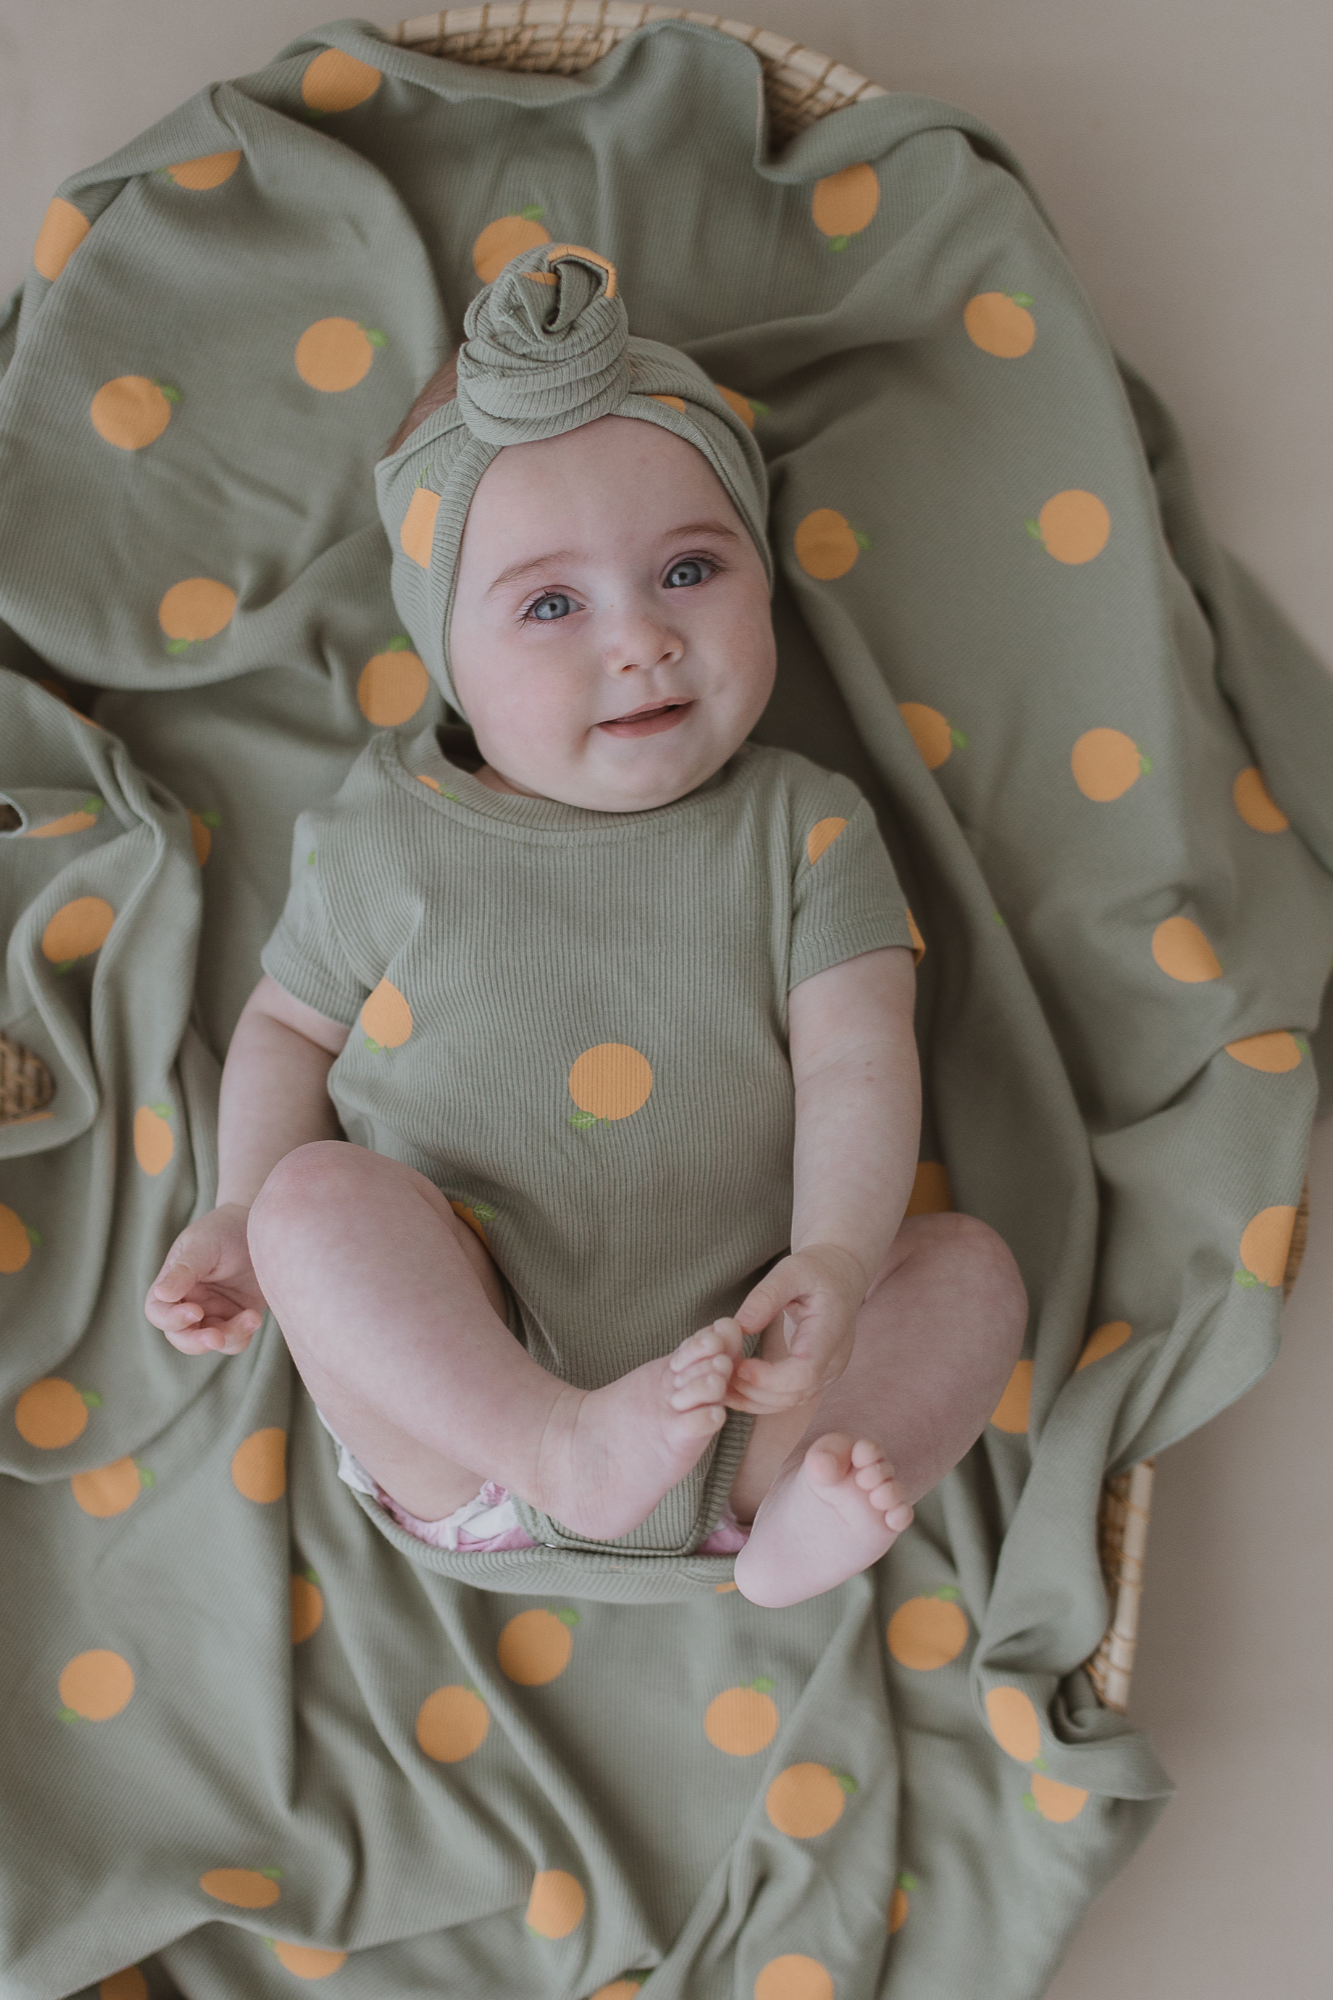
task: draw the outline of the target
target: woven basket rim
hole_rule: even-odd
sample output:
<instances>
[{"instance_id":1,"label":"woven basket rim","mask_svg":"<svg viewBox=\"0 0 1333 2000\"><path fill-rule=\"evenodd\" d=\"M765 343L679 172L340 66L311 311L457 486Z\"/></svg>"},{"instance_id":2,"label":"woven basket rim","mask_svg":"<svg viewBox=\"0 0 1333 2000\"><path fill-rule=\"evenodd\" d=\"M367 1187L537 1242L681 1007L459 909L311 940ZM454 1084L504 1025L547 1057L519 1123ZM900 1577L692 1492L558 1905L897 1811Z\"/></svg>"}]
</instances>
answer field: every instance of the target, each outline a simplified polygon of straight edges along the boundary
<instances>
[{"instance_id":1,"label":"woven basket rim","mask_svg":"<svg viewBox=\"0 0 1333 2000\"><path fill-rule=\"evenodd\" d=\"M398 21L384 30L392 44L474 64L539 73L579 74L640 28L661 21L678 21L719 31L753 50L761 65L770 118L780 134L799 130L838 109L890 93L848 66L786 36L732 19L673 6L640 4L640 0L485 0L485 4L455 7Z\"/></svg>"}]
</instances>

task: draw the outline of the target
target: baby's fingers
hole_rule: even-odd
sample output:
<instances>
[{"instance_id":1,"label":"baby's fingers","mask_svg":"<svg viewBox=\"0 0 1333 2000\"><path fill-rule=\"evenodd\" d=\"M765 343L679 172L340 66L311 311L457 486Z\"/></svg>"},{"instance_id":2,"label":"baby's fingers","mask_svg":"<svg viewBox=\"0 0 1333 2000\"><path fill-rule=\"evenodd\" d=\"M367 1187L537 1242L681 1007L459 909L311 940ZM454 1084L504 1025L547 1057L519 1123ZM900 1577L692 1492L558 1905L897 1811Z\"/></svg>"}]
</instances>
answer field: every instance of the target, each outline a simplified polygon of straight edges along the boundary
<instances>
[{"instance_id":1,"label":"baby's fingers","mask_svg":"<svg viewBox=\"0 0 1333 2000\"><path fill-rule=\"evenodd\" d=\"M173 1330L170 1326L161 1328L169 1342L182 1353L193 1355L215 1352L227 1356L239 1354L248 1347L263 1317L251 1308L226 1321L220 1321Z\"/></svg>"},{"instance_id":2,"label":"baby's fingers","mask_svg":"<svg viewBox=\"0 0 1333 2000\"><path fill-rule=\"evenodd\" d=\"M181 1258L169 1258L149 1289L148 1298L153 1301L174 1303L183 1299L196 1283L200 1274Z\"/></svg>"}]
</instances>

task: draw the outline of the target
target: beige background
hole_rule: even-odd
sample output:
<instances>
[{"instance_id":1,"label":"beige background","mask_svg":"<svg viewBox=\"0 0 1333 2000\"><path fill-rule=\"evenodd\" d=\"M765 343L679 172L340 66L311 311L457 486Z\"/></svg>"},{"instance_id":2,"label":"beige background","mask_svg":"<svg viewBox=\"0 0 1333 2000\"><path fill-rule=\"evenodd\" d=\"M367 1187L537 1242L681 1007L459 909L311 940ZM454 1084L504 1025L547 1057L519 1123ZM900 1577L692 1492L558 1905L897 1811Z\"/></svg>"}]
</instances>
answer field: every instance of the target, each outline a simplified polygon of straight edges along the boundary
<instances>
[{"instance_id":1,"label":"beige background","mask_svg":"<svg viewBox=\"0 0 1333 2000\"><path fill-rule=\"evenodd\" d=\"M1213 525L1262 578L1327 661L1333 662L1333 400L1327 383L1333 295L1333 154L1327 142L1333 13L1324 0L751 0L760 24L804 40L888 86L927 91L978 112L1010 141L1036 181L1113 341L1162 391L1182 423ZM1333 1987L1333 1728L1326 1688L1333 1649L1333 1491L1326 1476L1333 1384L1333 1119L1316 1134L1311 1252L1285 1319L1282 1359L1244 1402L1160 1460L1133 1720L1150 1731L1180 1793L1138 1855L1089 1916L1050 1992L1059 2000L1326 2000ZM0 0L0 289L20 281L47 198L65 174L102 156L208 81L258 68L286 39L321 20L313 0Z\"/></svg>"}]
</instances>

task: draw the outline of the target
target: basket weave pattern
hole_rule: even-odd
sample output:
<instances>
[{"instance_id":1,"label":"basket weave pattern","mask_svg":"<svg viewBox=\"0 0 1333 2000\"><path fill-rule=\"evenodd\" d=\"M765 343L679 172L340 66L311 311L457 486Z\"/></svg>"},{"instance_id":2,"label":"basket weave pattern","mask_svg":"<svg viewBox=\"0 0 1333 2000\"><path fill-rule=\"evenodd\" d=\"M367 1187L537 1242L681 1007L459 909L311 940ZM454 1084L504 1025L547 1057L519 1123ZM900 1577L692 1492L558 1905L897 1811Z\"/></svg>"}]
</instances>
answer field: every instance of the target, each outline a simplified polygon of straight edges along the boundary
<instances>
[{"instance_id":1,"label":"basket weave pattern","mask_svg":"<svg viewBox=\"0 0 1333 2000\"><path fill-rule=\"evenodd\" d=\"M633 4L633 0L496 0L495 4L453 8L407 20L388 30L390 39L403 47L465 63L520 72L573 75L589 68L640 27L660 20L681 20L717 30L751 47L761 64L771 134L779 144L833 110L887 93L854 71L786 37L725 18L663 5Z\"/></svg>"}]
</instances>

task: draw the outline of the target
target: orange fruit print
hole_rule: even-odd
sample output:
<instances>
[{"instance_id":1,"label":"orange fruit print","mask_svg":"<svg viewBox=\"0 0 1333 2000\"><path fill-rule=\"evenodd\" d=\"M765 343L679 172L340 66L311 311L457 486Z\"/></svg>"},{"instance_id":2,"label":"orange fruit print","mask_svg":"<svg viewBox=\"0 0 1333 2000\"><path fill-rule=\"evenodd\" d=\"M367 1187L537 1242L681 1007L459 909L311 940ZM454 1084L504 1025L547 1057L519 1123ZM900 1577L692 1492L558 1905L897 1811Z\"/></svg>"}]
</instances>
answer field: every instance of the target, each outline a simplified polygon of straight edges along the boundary
<instances>
[{"instance_id":1,"label":"orange fruit print","mask_svg":"<svg viewBox=\"0 0 1333 2000\"><path fill-rule=\"evenodd\" d=\"M794 548L798 563L806 573L817 580L835 580L850 572L862 550L870 546L867 538L852 527L842 512L829 508L818 508L803 518L795 531Z\"/></svg>"},{"instance_id":2,"label":"orange fruit print","mask_svg":"<svg viewBox=\"0 0 1333 2000\"><path fill-rule=\"evenodd\" d=\"M753 1988L754 2000L834 2000L835 1989L831 1974L821 1962L805 1954L782 1954L767 1962L759 1972Z\"/></svg>"},{"instance_id":3,"label":"orange fruit print","mask_svg":"<svg viewBox=\"0 0 1333 2000\"><path fill-rule=\"evenodd\" d=\"M1049 555L1065 565L1081 565L1095 558L1105 546L1110 534L1110 515L1104 503L1094 494L1082 489L1065 489L1045 501L1036 520L1024 523L1029 535L1043 545Z\"/></svg>"},{"instance_id":4,"label":"orange fruit print","mask_svg":"<svg viewBox=\"0 0 1333 2000\"><path fill-rule=\"evenodd\" d=\"M580 1129L629 1117L645 1104L653 1087L653 1073L649 1062L638 1050L621 1043L604 1043L582 1052L570 1069L568 1080L569 1093L578 1109L569 1122Z\"/></svg>"},{"instance_id":5,"label":"orange fruit print","mask_svg":"<svg viewBox=\"0 0 1333 2000\"><path fill-rule=\"evenodd\" d=\"M510 1618L502 1629L497 1642L497 1661L506 1677L522 1686L543 1685L559 1676L569 1664L573 1650L572 1628L579 1623L579 1613L566 1606L558 1614L542 1608L529 1609Z\"/></svg>"},{"instance_id":6,"label":"orange fruit print","mask_svg":"<svg viewBox=\"0 0 1333 2000\"><path fill-rule=\"evenodd\" d=\"M821 1763L803 1762L786 1767L769 1785L765 1798L767 1815L776 1829L798 1839L814 1838L831 1828L841 1816L848 1797L858 1789L854 1779Z\"/></svg>"},{"instance_id":7,"label":"orange fruit print","mask_svg":"<svg viewBox=\"0 0 1333 2000\"><path fill-rule=\"evenodd\" d=\"M520 211L499 217L486 226L475 239L472 250L473 269L483 283L491 283L512 259L527 250L551 242L551 237L540 221L544 211L539 205L532 205Z\"/></svg>"},{"instance_id":8,"label":"orange fruit print","mask_svg":"<svg viewBox=\"0 0 1333 2000\"><path fill-rule=\"evenodd\" d=\"M548 1939L558 1939L569 1935L582 1920L586 1906L586 1896L583 1887L573 1875L563 1870L541 1870L535 1875L525 1917L528 1928L535 1934Z\"/></svg>"},{"instance_id":9,"label":"orange fruit print","mask_svg":"<svg viewBox=\"0 0 1333 2000\"><path fill-rule=\"evenodd\" d=\"M770 1697L774 1682L760 1676L747 1685L731 1687L714 1697L705 1711L704 1732L709 1742L716 1748L734 1756L750 1756L767 1747L779 1727L779 1711Z\"/></svg>"},{"instance_id":10,"label":"orange fruit print","mask_svg":"<svg viewBox=\"0 0 1333 2000\"><path fill-rule=\"evenodd\" d=\"M220 1867L206 1871L199 1879L199 1885L209 1897L236 1908L257 1909L270 1907L280 1900L281 1870L275 1868L263 1870L229 1867Z\"/></svg>"},{"instance_id":11,"label":"orange fruit print","mask_svg":"<svg viewBox=\"0 0 1333 2000\"><path fill-rule=\"evenodd\" d=\"M60 1449L73 1442L82 1434L89 1420L89 1410L100 1405L101 1397L92 1391L81 1391L72 1383L60 1377L48 1377L31 1384L18 1398L14 1414L15 1425L24 1441L38 1449Z\"/></svg>"},{"instance_id":12,"label":"orange fruit print","mask_svg":"<svg viewBox=\"0 0 1333 2000\"><path fill-rule=\"evenodd\" d=\"M1016 1364L1000 1400L990 1420L994 1427L1008 1434L1019 1435L1028 1430L1034 1363L1029 1359L1022 1359Z\"/></svg>"},{"instance_id":13,"label":"orange fruit print","mask_svg":"<svg viewBox=\"0 0 1333 2000\"><path fill-rule=\"evenodd\" d=\"M75 1656L66 1664L59 1677L59 1695L66 1717L91 1721L108 1720L121 1712L131 1700L135 1687L135 1677L129 1662L116 1652L104 1649L94 1649Z\"/></svg>"},{"instance_id":14,"label":"orange fruit print","mask_svg":"<svg viewBox=\"0 0 1333 2000\"><path fill-rule=\"evenodd\" d=\"M957 1600L960 1594L956 1586L942 1586L931 1596L918 1596L908 1600L895 1611L887 1626L886 1639L891 1656L900 1664L916 1671L933 1671L956 1660L966 1643L969 1629L967 1617Z\"/></svg>"},{"instance_id":15,"label":"orange fruit print","mask_svg":"<svg viewBox=\"0 0 1333 2000\"><path fill-rule=\"evenodd\" d=\"M1127 792L1141 776L1152 771L1151 760L1142 754L1131 737L1114 728L1098 727L1084 732L1077 740L1071 753L1071 768L1076 784L1085 797L1096 802L1112 802Z\"/></svg>"},{"instance_id":16,"label":"orange fruit print","mask_svg":"<svg viewBox=\"0 0 1333 2000\"><path fill-rule=\"evenodd\" d=\"M357 385L370 371L376 349L387 345L386 335L378 329L368 329L352 319L336 316L319 320L307 327L296 344L294 358L297 372L309 386L327 393L340 393Z\"/></svg>"},{"instance_id":17,"label":"orange fruit print","mask_svg":"<svg viewBox=\"0 0 1333 2000\"><path fill-rule=\"evenodd\" d=\"M1254 830L1264 833L1277 833L1289 829L1290 821L1273 800L1258 766L1244 768L1237 776L1232 787L1233 802L1242 820Z\"/></svg>"},{"instance_id":18,"label":"orange fruit print","mask_svg":"<svg viewBox=\"0 0 1333 2000\"><path fill-rule=\"evenodd\" d=\"M243 156L239 149L228 149L167 166L165 171L178 186L193 191L207 191L221 185L234 174Z\"/></svg>"},{"instance_id":19,"label":"orange fruit print","mask_svg":"<svg viewBox=\"0 0 1333 2000\"><path fill-rule=\"evenodd\" d=\"M89 413L94 429L110 444L127 451L140 450L155 441L167 427L174 405L180 401L180 390L142 376L122 376L104 383L93 396Z\"/></svg>"},{"instance_id":20,"label":"orange fruit print","mask_svg":"<svg viewBox=\"0 0 1333 2000\"><path fill-rule=\"evenodd\" d=\"M307 109L317 115L341 112L355 108L375 94L382 80L381 71L336 48L329 48L317 55L305 69L302 79L302 98Z\"/></svg>"},{"instance_id":21,"label":"orange fruit print","mask_svg":"<svg viewBox=\"0 0 1333 2000\"><path fill-rule=\"evenodd\" d=\"M811 212L815 225L829 241L829 249L836 252L845 250L851 238L865 229L876 213L880 198L880 187L874 167L861 161L818 180L812 192Z\"/></svg>"},{"instance_id":22,"label":"orange fruit print","mask_svg":"<svg viewBox=\"0 0 1333 2000\"><path fill-rule=\"evenodd\" d=\"M231 1477L238 1491L247 1499L257 1504L270 1504L286 1492L286 1431L280 1427L271 1426L258 1429L245 1438L234 1453L231 1462Z\"/></svg>"},{"instance_id":23,"label":"orange fruit print","mask_svg":"<svg viewBox=\"0 0 1333 2000\"><path fill-rule=\"evenodd\" d=\"M472 1755L485 1739L489 1725L489 1713L485 1701L474 1689L457 1685L439 1687L423 1701L418 1712L415 1728L416 1739L424 1754L436 1762L453 1763Z\"/></svg>"},{"instance_id":24,"label":"orange fruit print","mask_svg":"<svg viewBox=\"0 0 1333 2000\"><path fill-rule=\"evenodd\" d=\"M404 995L386 978L382 978L364 1003L359 1018L367 1047L377 1054L400 1047L410 1039L413 1029L413 1018L410 1006Z\"/></svg>"},{"instance_id":25,"label":"orange fruit print","mask_svg":"<svg viewBox=\"0 0 1333 2000\"><path fill-rule=\"evenodd\" d=\"M1030 350L1036 338L1036 324L1028 308L1034 303L1026 293L1006 294L998 290L973 295L964 309L965 329L974 346L997 358L1020 358Z\"/></svg>"},{"instance_id":26,"label":"orange fruit print","mask_svg":"<svg viewBox=\"0 0 1333 2000\"><path fill-rule=\"evenodd\" d=\"M88 220L77 207L60 197L54 197L48 206L34 247L33 262L39 274L50 281L57 279L72 255L87 235L91 226Z\"/></svg>"},{"instance_id":27,"label":"orange fruit print","mask_svg":"<svg viewBox=\"0 0 1333 2000\"><path fill-rule=\"evenodd\" d=\"M366 718L376 727L395 727L408 720L419 710L429 690L429 676L423 663L410 646L410 640L404 635L396 635L381 652L376 653L365 664L358 679L356 692L358 704Z\"/></svg>"}]
</instances>

